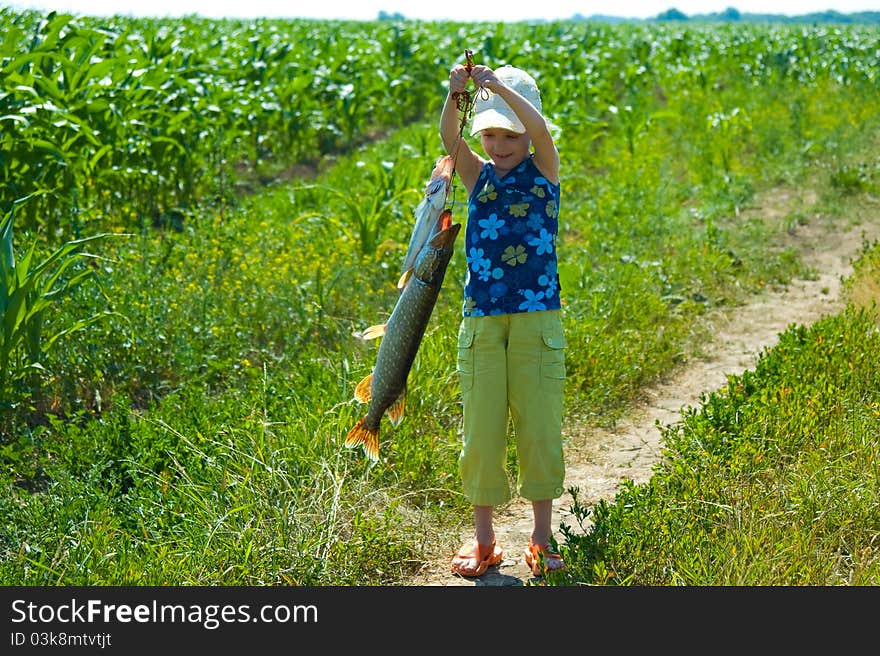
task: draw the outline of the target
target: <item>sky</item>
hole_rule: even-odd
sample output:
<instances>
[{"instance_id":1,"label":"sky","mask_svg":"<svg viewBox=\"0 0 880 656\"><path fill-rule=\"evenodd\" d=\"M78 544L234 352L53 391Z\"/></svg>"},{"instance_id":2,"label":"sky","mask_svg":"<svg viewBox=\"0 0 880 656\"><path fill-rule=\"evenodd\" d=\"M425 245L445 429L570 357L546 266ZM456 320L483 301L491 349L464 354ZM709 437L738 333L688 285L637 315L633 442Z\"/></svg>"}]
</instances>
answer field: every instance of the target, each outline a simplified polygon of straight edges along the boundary
<instances>
[{"instance_id":1,"label":"sky","mask_svg":"<svg viewBox=\"0 0 880 656\"><path fill-rule=\"evenodd\" d=\"M880 0L616 0L612 2L600 2L588 0L545 0L538 2L451 0L232 0L0 0L0 4L18 9L53 10L81 15L102 16L123 15L169 17L197 14L207 18L297 18L375 20L382 11L389 14L399 13L407 18L425 20L480 21L516 21L540 18L550 20L567 19L579 13L584 16L600 14L625 18L651 18L673 7L689 16L722 11L732 6L742 13L766 13L794 15L831 10L846 13L865 11L880 11Z\"/></svg>"}]
</instances>

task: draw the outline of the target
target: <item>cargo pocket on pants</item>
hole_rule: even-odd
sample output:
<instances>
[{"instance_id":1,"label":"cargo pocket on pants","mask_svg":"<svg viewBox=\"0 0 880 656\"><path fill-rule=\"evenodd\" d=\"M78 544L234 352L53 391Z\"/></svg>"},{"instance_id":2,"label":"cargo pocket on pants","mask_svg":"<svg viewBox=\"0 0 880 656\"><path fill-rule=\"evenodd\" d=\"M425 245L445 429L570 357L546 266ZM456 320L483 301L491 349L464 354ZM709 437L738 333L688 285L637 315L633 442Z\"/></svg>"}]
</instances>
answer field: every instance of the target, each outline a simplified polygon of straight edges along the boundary
<instances>
[{"instance_id":1,"label":"cargo pocket on pants","mask_svg":"<svg viewBox=\"0 0 880 656\"><path fill-rule=\"evenodd\" d=\"M475 330L471 323L465 320L461 323L458 336L457 371L462 392L468 392L473 387L474 379L474 349L473 345L474 341Z\"/></svg>"},{"instance_id":2,"label":"cargo pocket on pants","mask_svg":"<svg viewBox=\"0 0 880 656\"><path fill-rule=\"evenodd\" d=\"M553 324L544 328L542 334L543 346L541 366L542 375L544 379L559 380L564 379L566 374L565 363L565 339L561 323L553 322Z\"/></svg>"}]
</instances>

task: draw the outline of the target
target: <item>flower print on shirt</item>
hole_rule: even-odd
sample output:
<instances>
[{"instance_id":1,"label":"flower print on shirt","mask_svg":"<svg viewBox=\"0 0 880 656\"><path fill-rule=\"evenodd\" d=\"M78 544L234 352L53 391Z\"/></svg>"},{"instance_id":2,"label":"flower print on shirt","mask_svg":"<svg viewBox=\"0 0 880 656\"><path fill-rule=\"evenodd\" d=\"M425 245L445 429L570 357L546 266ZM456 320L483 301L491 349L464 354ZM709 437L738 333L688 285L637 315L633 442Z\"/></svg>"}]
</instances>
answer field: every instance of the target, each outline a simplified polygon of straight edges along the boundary
<instances>
[{"instance_id":1,"label":"flower print on shirt","mask_svg":"<svg viewBox=\"0 0 880 656\"><path fill-rule=\"evenodd\" d=\"M479 201L486 203L487 202L496 199L498 195L493 184L487 182L483 188L479 193L477 197Z\"/></svg>"},{"instance_id":2,"label":"flower print on shirt","mask_svg":"<svg viewBox=\"0 0 880 656\"><path fill-rule=\"evenodd\" d=\"M464 307L464 316L483 316L484 312L480 308L476 307L476 302L473 297L469 296L465 298Z\"/></svg>"},{"instance_id":3,"label":"flower print on shirt","mask_svg":"<svg viewBox=\"0 0 880 656\"><path fill-rule=\"evenodd\" d=\"M538 284L545 287L545 298L551 298L555 295L558 288L558 268L556 262L549 262L545 268L545 272L538 279Z\"/></svg>"},{"instance_id":4,"label":"flower print on shirt","mask_svg":"<svg viewBox=\"0 0 880 656\"><path fill-rule=\"evenodd\" d=\"M540 188L545 187L549 189L553 186L551 184L544 176L535 176L533 179L536 187ZM536 193L533 188L532 192Z\"/></svg>"},{"instance_id":5,"label":"flower print on shirt","mask_svg":"<svg viewBox=\"0 0 880 656\"><path fill-rule=\"evenodd\" d=\"M525 251L525 247L519 244L515 247L511 245L506 248L502 255L502 260L510 266L516 266L517 263L522 264L526 262L528 255Z\"/></svg>"},{"instance_id":6,"label":"flower print on shirt","mask_svg":"<svg viewBox=\"0 0 880 656\"><path fill-rule=\"evenodd\" d=\"M490 286L489 291L492 301L493 302L499 298L503 297L507 293L508 289L507 285L504 282L501 281L494 283Z\"/></svg>"},{"instance_id":7,"label":"flower print on shirt","mask_svg":"<svg viewBox=\"0 0 880 656\"><path fill-rule=\"evenodd\" d=\"M481 281L487 281L491 278L496 280L504 276L504 271L499 267L492 269L491 264L487 259L481 262L481 269L475 271Z\"/></svg>"},{"instance_id":8,"label":"flower print on shirt","mask_svg":"<svg viewBox=\"0 0 880 656\"><path fill-rule=\"evenodd\" d=\"M517 221L513 223L512 232L517 235L523 235L530 229L527 223L523 221Z\"/></svg>"},{"instance_id":9,"label":"flower print on shirt","mask_svg":"<svg viewBox=\"0 0 880 656\"><path fill-rule=\"evenodd\" d=\"M497 214L492 213L485 219L481 220L477 223L483 229L480 233L480 237L494 240L498 238L500 228L505 225L505 221L498 218Z\"/></svg>"},{"instance_id":10,"label":"flower print on shirt","mask_svg":"<svg viewBox=\"0 0 880 656\"><path fill-rule=\"evenodd\" d=\"M484 257L484 252L482 248L472 247L466 257L466 260L473 271L478 273L482 268L487 268L491 266L491 261Z\"/></svg>"},{"instance_id":11,"label":"flower print on shirt","mask_svg":"<svg viewBox=\"0 0 880 656\"><path fill-rule=\"evenodd\" d=\"M529 206L528 202L512 204L509 207L509 212L511 216L521 217L525 217L527 214Z\"/></svg>"},{"instance_id":12,"label":"flower print on shirt","mask_svg":"<svg viewBox=\"0 0 880 656\"><path fill-rule=\"evenodd\" d=\"M526 223L527 227L533 230L537 230L543 226L544 221L540 214L536 213L531 213Z\"/></svg>"},{"instance_id":13,"label":"flower print on shirt","mask_svg":"<svg viewBox=\"0 0 880 656\"><path fill-rule=\"evenodd\" d=\"M537 311L546 309L546 305L541 302L545 296L544 292L538 292L536 293L532 290L526 289L520 292L527 299L519 305L519 310L528 311Z\"/></svg>"},{"instance_id":14,"label":"flower print on shirt","mask_svg":"<svg viewBox=\"0 0 880 656\"><path fill-rule=\"evenodd\" d=\"M538 255L553 253L553 235L543 228L542 228L539 236L527 240L528 244L535 247Z\"/></svg>"},{"instance_id":15,"label":"flower print on shirt","mask_svg":"<svg viewBox=\"0 0 880 656\"><path fill-rule=\"evenodd\" d=\"M536 184L530 189L530 193L531 193L540 198L545 198L545 191L542 187ZM536 178L535 181L536 183L543 178Z\"/></svg>"},{"instance_id":16,"label":"flower print on shirt","mask_svg":"<svg viewBox=\"0 0 880 656\"><path fill-rule=\"evenodd\" d=\"M557 205L555 200L549 200L545 206L545 210L548 217L552 218L556 218L558 210Z\"/></svg>"}]
</instances>

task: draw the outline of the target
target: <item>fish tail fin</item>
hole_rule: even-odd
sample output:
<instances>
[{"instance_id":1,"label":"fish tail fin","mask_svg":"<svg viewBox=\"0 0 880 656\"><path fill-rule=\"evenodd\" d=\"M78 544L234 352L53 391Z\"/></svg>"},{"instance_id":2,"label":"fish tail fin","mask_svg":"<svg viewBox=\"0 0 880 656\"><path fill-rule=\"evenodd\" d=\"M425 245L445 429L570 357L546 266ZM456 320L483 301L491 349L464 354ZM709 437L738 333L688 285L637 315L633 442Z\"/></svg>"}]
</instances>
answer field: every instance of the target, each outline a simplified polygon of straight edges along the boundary
<instances>
[{"instance_id":1,"label":"fish tail fin","mask_svg":"<svg viewBox=\"0 0 880 656\"><path fill-rule=\"evenodd\" d=\"M361 419L349 432L346 437L344 445L348 448L355 448L359 445L362 445L365 454L371 461L377 461L379 453L379 432L378 428L374 430L366 427L364 419Z\"/></svg>"},{"instance_id":2,"label":"fish tail fin","mask_svg":"<svg viewBox=\"0 0 880 656\"><path fill-rule=\"evenodd\" d=\"M362 403L369 403L371 400L371 387L373 374L371 372L361 380L356 387L354 394L355 399Z\"/></svg>"},{"instance_id":3,"label":"fish tail fin","mask_svg":"<svg viewBox=\"0 0 880 656\"><path fill-rule=\"evenodd\" d=\"M390 405L386 411L386 413L392 425L396 427L400 424L403 419L405 409L406 393L406 388L404 388L399 397Z\"/></svg>"}]
</instances>

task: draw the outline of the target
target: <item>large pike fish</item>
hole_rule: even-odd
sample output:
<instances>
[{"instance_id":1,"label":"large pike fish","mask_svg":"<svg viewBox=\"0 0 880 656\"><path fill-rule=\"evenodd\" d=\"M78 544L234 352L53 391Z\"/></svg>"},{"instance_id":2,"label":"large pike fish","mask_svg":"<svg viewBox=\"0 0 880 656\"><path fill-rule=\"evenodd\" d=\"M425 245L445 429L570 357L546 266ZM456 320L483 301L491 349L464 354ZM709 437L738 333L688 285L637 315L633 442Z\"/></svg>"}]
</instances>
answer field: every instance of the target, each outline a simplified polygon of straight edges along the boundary
<instances>
[{"instance_id":1,"label":"large pike fish","mask_svg":"<svg viewBox=\"0 0 880 656\"><path fill-rule=\"evenodd\" d=\"M397 285L398 289L403 289L412 272L416 258L430 238L451 222L451 214L450 210L444 210L451 185L453 170L453 160L451 156L445 155L436 161L422 199L414 211L415 221L412 233L402 267L401 276Z\"/></svg>"},{"instance_id":2,"label":"large pike fish","mask_svg":"<svg viewBox=\"0 0 880 656\"><path fill-rule=\"evenodd\" d=\"M355 398L362 403L369 403L367 414L348 432L344 446L352 448L362 445L366 456L373 461L378 460L380 423L383 415L387 414L392 424L398 426L404 415L407 379L440 291L461 224L449 222L424 244L414 260L410 276L386 324L370 327L361 334L366 339L382 337L374 369L356 387Z\"/></svg>"}]
</instances>

